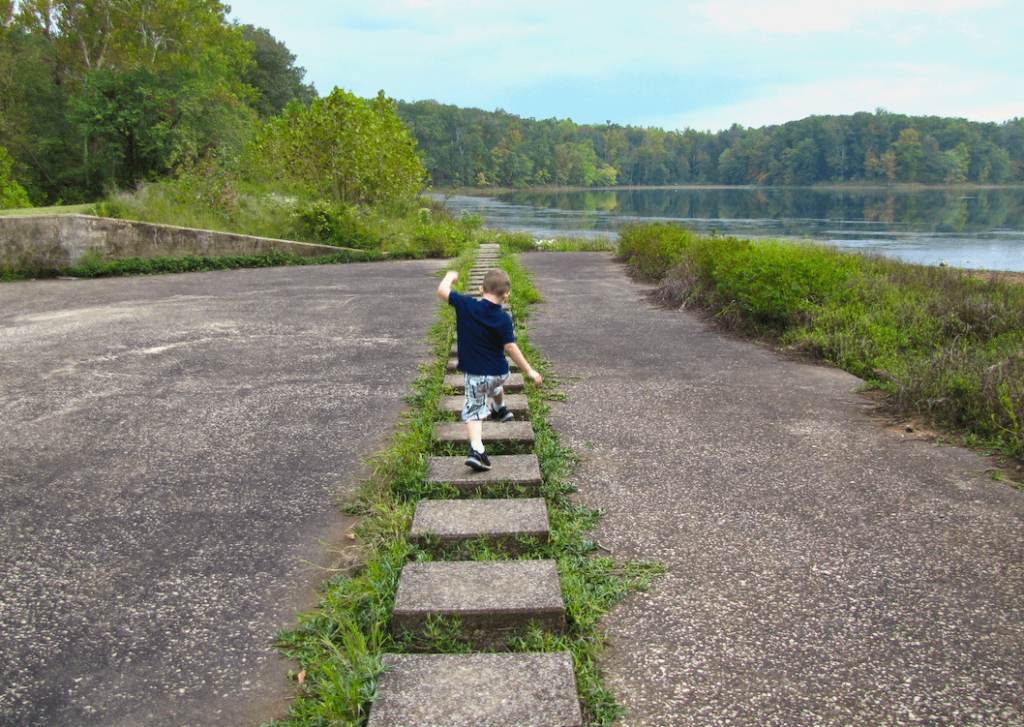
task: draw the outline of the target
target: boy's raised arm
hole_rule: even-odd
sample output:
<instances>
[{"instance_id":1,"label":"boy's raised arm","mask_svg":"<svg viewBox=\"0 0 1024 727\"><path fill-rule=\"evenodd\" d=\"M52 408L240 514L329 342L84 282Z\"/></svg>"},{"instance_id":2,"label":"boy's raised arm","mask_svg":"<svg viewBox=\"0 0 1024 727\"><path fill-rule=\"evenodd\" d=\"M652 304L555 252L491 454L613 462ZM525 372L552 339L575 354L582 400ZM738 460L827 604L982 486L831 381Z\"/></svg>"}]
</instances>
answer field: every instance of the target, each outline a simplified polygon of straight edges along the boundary
<instances>
[{"instance_id":1,"label":"boy's raised arm","mask_svg":"<svg viewBox=\"0 0 1024 727\"><path fill-rule=\"evenodd\" d=\"M454 282L458 279L459 275L458 271L449 271L442 280L436 292L441 299L447 302Z\"/></svg>"}]
</instances>

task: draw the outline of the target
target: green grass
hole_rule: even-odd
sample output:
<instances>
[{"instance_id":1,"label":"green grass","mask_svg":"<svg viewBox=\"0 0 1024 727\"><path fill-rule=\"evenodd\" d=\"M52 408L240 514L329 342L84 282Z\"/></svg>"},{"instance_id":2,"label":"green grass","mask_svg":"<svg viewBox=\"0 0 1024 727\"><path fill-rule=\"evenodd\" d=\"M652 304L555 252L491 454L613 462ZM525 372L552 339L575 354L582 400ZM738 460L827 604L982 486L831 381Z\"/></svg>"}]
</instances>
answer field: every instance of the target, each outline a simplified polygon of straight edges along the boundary
<instances>
[{"instance_id":1,"label":"green grass","mask_svg":"<svg viewBox=\"0 0 1024 727\"><path fill-rule=\"evenodd\" d=\"M0 210L0 216L39 216L63 214L89 214L93 208L93 204L78 204L72 205L26 208L20 208L4 209Z\"/></svg>"},{"instance_id":2,"label":"green grass","mask_svg":"<svg viewBox=\"0 0 1024 727\"><path fill-rule=\"evenodd\" d=\"M774 240L755 241L698 235L679 226L655 224L630 226L622 231L618 252L638 277L659 282L657 295L665 305L701 310L728 330L777 344L792 352L840 366L886 392L898 415L926 417L931 423L960 433L964 439L1019 459L1024 458L1024 287L999 280L983 281L955 269L913 265L881 257L846 253L824 245Z\"/></svg>"},{"instance_id":3,"label":"green grass","mask_svg":"<svg viewBox=\"0 0 1024 727\"><path fill-rule=\"evenodd\" d=\"M270 188L242 181L225 168L208 164L191 170L178 179L144 186L130 193L115 193L93 206L92 213L101 216L279 239L338 246L401 256L454 257L480 224L479 218L457 219L442 203L415 198L392 202L385 205L348 205L279 188Z\"/></svg>"},{"instance_id":4,"label":"green grass","mask_svg":"<svg viewBox=\"0 0 1024 727\"><path fill-rule=\"evenodd\" d=\"M179 180L145 186L131 193L116 193L99 203L71 208L47 208L32 212L43 214L59 209L108 217L328 245L339 248L338 253L310 259L278 252L261 255L114 260L105 260L91 252L73 267L55 268L28 265L0 268L0 282L62 276L94 277L223 270L245 267L342 263L377 260L433 257L452 258L476 236L481 222L479 218L457 219L442 203L413 199L377 207L351 207L233 183L230 179L201 180L186 177Z\"/></svg>"},{"instance_id":5,"label":"green grass","mask_svg":"<svg viewBox=\"0 0 1024 727\"><path fill-rule=\"evenodd\" d=\"M405 562L435 559L434 551L409 544L408 535L415 503L424 498L446 499L459 496L450 487L425 485L426 457L444 452L432 439L433 424L445 417L437 411L454 331L454 316L449 306L442 306L428 335L433 353L414 385L410 411L404 416L390 446L372 459L372 474L346 504L347 511L363 518L356 532L364 554L361 567L325 582L321 602L315 610L302 615L296 628L279 634L281 649L298 664L293 673L301 697L294 703L288 725L363 725L385 652L463 653L471 648L456 623L438 620L424 637L395 639L388 628L398 577ZM541 297L507 244L500 263L512 277L513 294L510 300L520 348L545 379L543 387L526 386L536 441L534 446L544 478L542 493L548 502L552 537L546 545L531 539L520 539L514 550L518 557L557 560L567 611L568 633L557 637L537 631L523 633L493 648L511 652L569 651L572 655L589 725L610 725L621 713L612 696L603 688L596 664L602 645L598 619L630 590L646 588L659 568L641 564L619 564L601 555L588 535L601 514L572 502L570 477L577 457L560 445L557 434L546 422L547 398L556 395L557 374L529 343L526 323L530 305ZM458 557L485 560L504 558L504 553L476 542L459 553ZM473 260L471 254L463 254L452 263L464 280ZM500 489L484 491L479 497L499 497L507 494ZM499 234L487 234L487 239L516 240Z\"/></svg>"},{"instance_id":6,"label":"green grass","mask_svg":"<svg viewBox=\"0 0 1024 727\"><path fill-rule=\"evenodd\" d=\"M219 271L246 268L252 268L368 262L385 259L385 255L374 251L341 250L334 254L311 258L279 252L272 252L258 255L205 257L201 256L186 256L178 258L157 258L147 259L135 258L105 262L97 256L86 256L80 265L68 268L18 271L0 270L0 282L12 282L25 279L63 277L86 278L113 277ZM394 259L398 256L392 255L387 259Z\"/></svg>"}]
</instances>

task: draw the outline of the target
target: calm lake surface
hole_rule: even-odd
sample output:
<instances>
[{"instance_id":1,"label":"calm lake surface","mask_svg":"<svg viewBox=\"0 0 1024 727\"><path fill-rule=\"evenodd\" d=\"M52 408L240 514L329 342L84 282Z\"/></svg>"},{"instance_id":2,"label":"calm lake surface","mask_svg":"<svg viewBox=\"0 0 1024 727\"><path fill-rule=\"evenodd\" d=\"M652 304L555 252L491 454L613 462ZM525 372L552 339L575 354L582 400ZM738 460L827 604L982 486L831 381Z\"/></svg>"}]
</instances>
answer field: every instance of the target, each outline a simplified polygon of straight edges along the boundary
<instances>
[{"instance_id":1,"label":"calm lake surface","mask_svg":"<svg viewBox=\"0 0 1024 727\"><path fill-rule=\"evenodd\" d=\"M716 232L746 238L780 237L821 241L846 249L878 253L916 263L938 264L944 261L955 267L1024 272L1024 188L977 189L973 190L935 189L896 191L882 188L846 190L751 188L681 188L677 189L604 190L556 193L514 192L491 198L456 196L447 199L449 208L481 215L486 227L526 231L541 239L567 235L616 238L619 226L631 221L676 221L704 233Z\"/></svg>"}]
</instances>

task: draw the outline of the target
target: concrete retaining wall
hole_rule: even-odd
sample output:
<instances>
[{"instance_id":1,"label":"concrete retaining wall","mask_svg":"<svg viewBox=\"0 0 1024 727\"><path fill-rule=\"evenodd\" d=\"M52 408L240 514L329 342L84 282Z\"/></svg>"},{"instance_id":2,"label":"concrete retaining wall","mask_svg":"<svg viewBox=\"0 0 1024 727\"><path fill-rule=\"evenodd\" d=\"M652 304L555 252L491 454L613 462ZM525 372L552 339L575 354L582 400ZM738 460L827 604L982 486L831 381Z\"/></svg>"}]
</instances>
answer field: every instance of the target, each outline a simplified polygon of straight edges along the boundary
<instances>
[{"instance_id":1,"label":"concrete retaining wall","mask_svg":"<svg viewBox=\"0 0 1024 727\"><path fill-rule=\"evenodd\" d=\"M336 247L139 222L79 215L54 215L50 216L0 216L0 268L19 270L57 269L76 266L87 253L95 252L105 261L132 258L181 257L187 255L212 256L265 254L274 250L307 257L329 255L340 251Z\"/></svg>"}]
</instances>

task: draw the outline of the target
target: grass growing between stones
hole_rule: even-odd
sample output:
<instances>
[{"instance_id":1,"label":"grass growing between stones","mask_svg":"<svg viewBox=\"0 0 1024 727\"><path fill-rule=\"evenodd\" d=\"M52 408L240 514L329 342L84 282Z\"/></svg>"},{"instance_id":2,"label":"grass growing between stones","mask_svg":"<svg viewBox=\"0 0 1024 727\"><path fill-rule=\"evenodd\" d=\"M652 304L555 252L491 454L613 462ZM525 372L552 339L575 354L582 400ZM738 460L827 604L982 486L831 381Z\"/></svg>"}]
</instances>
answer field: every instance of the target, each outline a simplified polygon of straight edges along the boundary
<instances>
[{"instance_id":1,"label":"grass growing between stones","mask_svg":"<svg viewBox=\"0 0 1024 727\"><path fill-rule=\"evenodd\" d=\"M772 240L753 241L694 234L685 228L661 224L631 225L622 231L618 252L638 277L659 282L657 297L671 307L689 307L707 313L726 329L780 345L786 350L837 365L885 392L898 416L920 416L939 426L960 433L967 442L1024 460L1024 287L997 279L980 280L960 270L909 264L888 258L848 253L824 245Z\"/></svg>"},{"instance_id":2,"label":"grass growing between stones","mask_svg":"<svg viewBox=\"0 0 1024 727\"><path fill-rule=\"evenodd\" d=\"M399 576L404 563L435 559L433 551L410 544L408 537L416 501L426 498L440 499L460 497L452 487L425 485L427 457L442 453L433 436L433 425L446 417L438 409L449 352L454 339L454 315L451 308L443 305L428 335L432 351L409 398L410 407L388 448L371 460L372 472L346 507L363 519L355 531L363 551L359 566L324 582L321 602L315 610L301 615L297 627L279 635L281 650L298 663L293 675L300 695L293 705L288 725L365 725L384 654L413 652L462 653L471 649L457 622L446 619L432 621L426 634L415 639L393 637L388 628ZM551 536L545 545L532 538L519 538L513 550L519 558L554 560L558 562L568 627L566 635L556 636L539 631L526 632L495 646L496 650L520 652L569 651L574 657L578 686L588 725L610 725L622 712L602 685L596 662L603 645L597 620L629 591L647 588L658 567L633 563L621 564L601 555L589 535L601 514L572 502L570 477L577 458L559 444L557 433L546 424L547 398L556 395L557 375L528 342L528 306L541 298L514 254L504 247L500 266L508 271L514 285L511 303L520 349L545 378L543 387L526 386L543 480L542 493L548 502ZM491 561L507 555L480 542L467 545L457 557ZM463 281L473 259L470 251L453 262ZM477 497L500 497L518 494L501 487L481 492Z\"/></svg>"}]
</instances>

